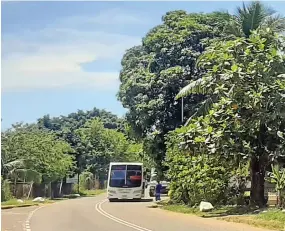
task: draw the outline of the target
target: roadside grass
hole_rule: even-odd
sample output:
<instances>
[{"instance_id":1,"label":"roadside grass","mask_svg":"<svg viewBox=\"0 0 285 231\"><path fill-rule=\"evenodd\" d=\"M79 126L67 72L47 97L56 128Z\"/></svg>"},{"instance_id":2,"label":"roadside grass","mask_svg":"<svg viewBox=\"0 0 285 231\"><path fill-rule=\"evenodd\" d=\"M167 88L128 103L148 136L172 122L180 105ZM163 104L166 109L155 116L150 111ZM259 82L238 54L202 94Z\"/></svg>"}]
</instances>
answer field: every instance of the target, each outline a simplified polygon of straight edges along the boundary
<instances>
[{"instance_id":1,"label":"roadside grass","mask_svg":"<svg viewBox=\"0 0 285 231\"><path fill-rule=\"evenodd\" d=\"M226 221L240 223L244 223L252 226L266 228L268 229L284 231L285 229L285 213L280 210L276 209L270 209L265 212L260 211L257 215L255 211L258 210L254 207L242 206L232 207L228 206L218 207L208 212L200 212L198 207L191 207L184 205L171 204L167 201L161 201L163 202L158 202L156 206L169 211L187 214L190 214L205 218L215 218ZM155 208L155 206L152 207Z\"/></svg>"},{"instance_id":2,"label":"roadside grass","mask_svg":"<svg viewBox=\"0 0 285 231\"><path fill-rule=\"evenodd\" d=\"M99 195L106 192L106 190L104 189L98 189L96 190L81 190L80 193L81 196L90 197Z\"/></svg>"},{"instance_id":3,"label":"roadside grass","mask_svg":"<svg viewBox=\"0 0 285 231\"><path fill-rule=\"evenodd\" d=\"M18 202L17 199L13 199L3 202L1 202L1 209L5 209L17 207L22 207L35 206L41 204L46 204L55 203L53 202L58 201L58 199L54 200L47 199L46 198L44 202L33 202L32 199L27 200L23 199L23 203Z\"/></svg>"},{"instance_id":4,"label":"roadside grass","mask_svg":"<svg viewBox=\"0 0 285 231\"><path fill-rule=\"evenodd\" d=\"M238 216L219 218L223 220L231 222L243 223L258 227L266 228L268 229L284 231L285 229L285 213L279 210L275 209L271 209L264 213L257 214L257 215L242 216Z\"/></svg>"},{"instance_id":5,"label":"roadside grass","mask_svg":"<svg viewBox=\"0 0 285 231\"><path fill-rule=\"evenodd\" d=\"M106 190L105 189L101 189L91 190L80 189L79 194L75 191L71 194L66 195L62 196L67 199L74 199L82 197L93 197L101 194L106 192Z\"/></svg>"},{"instance_id":6,"label":"roadside grass","mask_svg":"<svg viewBox=\"0 0 285 231\"><path fill-rule=\"evenodd\" d=\"M52 199L45 198L45 201L43 202L35 202L31 201L34 199L27 199L29 200L23 199L23 203L16 201L19 200L14 198L7 201L1 202L1 209L8 209L18 207L22 207L37 206L41 204L48 204L63 200L77 198L79 197L75 194L71 194L69 195L64 195L63 198L55 198L51 200ZM98 190L81 190L80 192L80 196L85 197L91 197L96 196L105 192L107 191L105 190L100 190L102 189Z\"/></svg>"},{"instance_id":7,"label":"roadside grass","mask_svg":"<svg viewBox=\"0 0 285 231\"><path fill-rule=\"evenodd\" d=\"M57 201L65 200L70 199L77 198L79 197L75 194L71 194L69 195L64 195L63 198L55 198L51 200L52 199L45 198L45 201L43 202L35 202L31 201L34 199L27 199L29 200L23 199L23 203L16 201L19 200L14 198L7 201L1 202L1 208L4 209L12 208L17 207L23 207L34 206L42 204L48 204L53 203ZM98 190L81 190L80 192L80 196L85 197L91 197L96 196L105 192L107 191L105 190L100 190L102 189Z\"/></svg>"}]
</instances>

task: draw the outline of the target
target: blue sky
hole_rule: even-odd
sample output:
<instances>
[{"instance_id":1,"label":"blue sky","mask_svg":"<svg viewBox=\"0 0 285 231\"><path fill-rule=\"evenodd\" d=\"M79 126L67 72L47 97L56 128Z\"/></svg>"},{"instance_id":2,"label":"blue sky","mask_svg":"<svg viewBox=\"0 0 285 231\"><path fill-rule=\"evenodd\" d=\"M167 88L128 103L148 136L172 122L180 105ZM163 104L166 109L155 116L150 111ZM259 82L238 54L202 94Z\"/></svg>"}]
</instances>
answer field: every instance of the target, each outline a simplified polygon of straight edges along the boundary
<instances>
[{"instance_id":1,"label":"blue sky","mask_svg":"<svg viewBox=\"0 0 285 231\"><path fill-rule=\"evenodd\" d=\"M125 110L117 100L116 95L119 85L120 61L126 49L139 44L143 36L154 26L161 22L161 18L167 11L181 9L190 12L210 12L216 10L227 10L231 13L240 2L215 2L208 2L2 2L2 109L2 129L6 129L16 122L34 122L38 118L46 114L53 116L65 115L79 109L89 110L95 107L108 110L120 116L124 114ZM285 16L285 3L280 1L267 3Z\"/></svg>"}]
</instances>

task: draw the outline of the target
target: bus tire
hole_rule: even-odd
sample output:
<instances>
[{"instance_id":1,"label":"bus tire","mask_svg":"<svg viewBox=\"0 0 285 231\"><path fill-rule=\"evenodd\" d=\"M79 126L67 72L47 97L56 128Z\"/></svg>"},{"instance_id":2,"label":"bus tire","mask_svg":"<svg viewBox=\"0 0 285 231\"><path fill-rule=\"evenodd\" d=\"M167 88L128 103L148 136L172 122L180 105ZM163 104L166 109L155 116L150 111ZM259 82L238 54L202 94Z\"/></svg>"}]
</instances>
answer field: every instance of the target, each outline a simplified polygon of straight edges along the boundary
<instances>
[{"instance_id":1,"label":"bus tire","mask_svg":"<svg viewBox=\"0 0 285 231\"><path fill-rule=\"evenodd\" d=\"M154 191L151 190L149 193L150 197L154 197Z\"/></svg>"}]
</instances>

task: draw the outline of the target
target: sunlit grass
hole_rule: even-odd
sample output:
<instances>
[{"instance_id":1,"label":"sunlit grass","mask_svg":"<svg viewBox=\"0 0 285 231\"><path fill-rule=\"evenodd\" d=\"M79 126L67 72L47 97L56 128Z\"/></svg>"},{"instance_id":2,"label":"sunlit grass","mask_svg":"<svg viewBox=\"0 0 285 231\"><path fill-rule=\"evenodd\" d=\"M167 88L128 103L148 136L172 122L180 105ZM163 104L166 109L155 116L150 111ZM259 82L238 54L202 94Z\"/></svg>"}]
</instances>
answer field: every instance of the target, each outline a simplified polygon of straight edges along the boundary
<instances>
[{"instance_id":1,"label":"sunlit grass","mask_svg":"<svg viewBox=\"0 0 285 231\"><path fill-rule=\"evenodd\" d=\"M80 191L80 194L83 196L94 196L99 195L106 192L106 190L104 189L98 189L94 190L84 190Z\"/></svg>"},{"instance_id":2,"label":"sunlit grass","mask_svg":"<svg viewBox=\"0 0 285 231\"><path fill-rule=\"evenodd\" d=\"M265 212L262 212L258 214L253 214L252 212L257 209L255 208L243 206L237 207L230 207L226 206L213 209L212 211L206 212L200 212L199 208L195 207L195 208L184 205L170 204L166 202L159 202L157 207L161 207L163 209L170 211L186 214L191 214L196 215L200 217L215 218L226 221L239 223L243 223L258 227L260 227L268 229L284 231L285 229L285 213L280 210L275 209L271 209Z\"/></svg>"},{"instance_id":3,"label":"sunlit grass","mask_svg":"<svg viewBox=\"0 0 285 231\"><path fill-rule=\"evenodd\" d=\"M270 210L264 213L256 214L258 215L244 216L237 216L220 218L223 220L232 222L243 223L258 227L266 228L267 229L278 230L283 231L285 227L285 213L279 210L273 209L275 210Z\"/></svg>"}]
</instances>

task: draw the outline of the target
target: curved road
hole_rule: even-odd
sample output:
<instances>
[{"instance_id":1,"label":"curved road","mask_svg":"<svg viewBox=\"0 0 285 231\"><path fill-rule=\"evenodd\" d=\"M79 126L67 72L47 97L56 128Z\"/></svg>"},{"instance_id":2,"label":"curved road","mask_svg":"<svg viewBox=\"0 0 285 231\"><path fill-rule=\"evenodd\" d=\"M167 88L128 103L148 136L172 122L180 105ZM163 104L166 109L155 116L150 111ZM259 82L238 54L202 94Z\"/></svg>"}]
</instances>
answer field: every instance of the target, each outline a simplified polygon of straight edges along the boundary
<instances>
[{"instance_id":1,"label":"curved road","mask_svg":"<svg viewBox=\"0 0 285 231\"><path fill-rule=\"evenodd\" d=\"M174 213L152 208L153 202L115 202L111 203L106 200L105 195L101 195L94 198L85 198L63 201L53 204L40 207L28 208L22 208L14 209L9 211L5 210L2 211L2 231L67 231L122 231L212 231L264 231L263 229L253 228L249 226L210 219L201 218L194 216ZM16 221L12 222L13 216L17 221L18 226L7 227L10 219L10 225L15 224ZM19 223L22 218L22 224Z\"/></svg>"}]
</instances>

